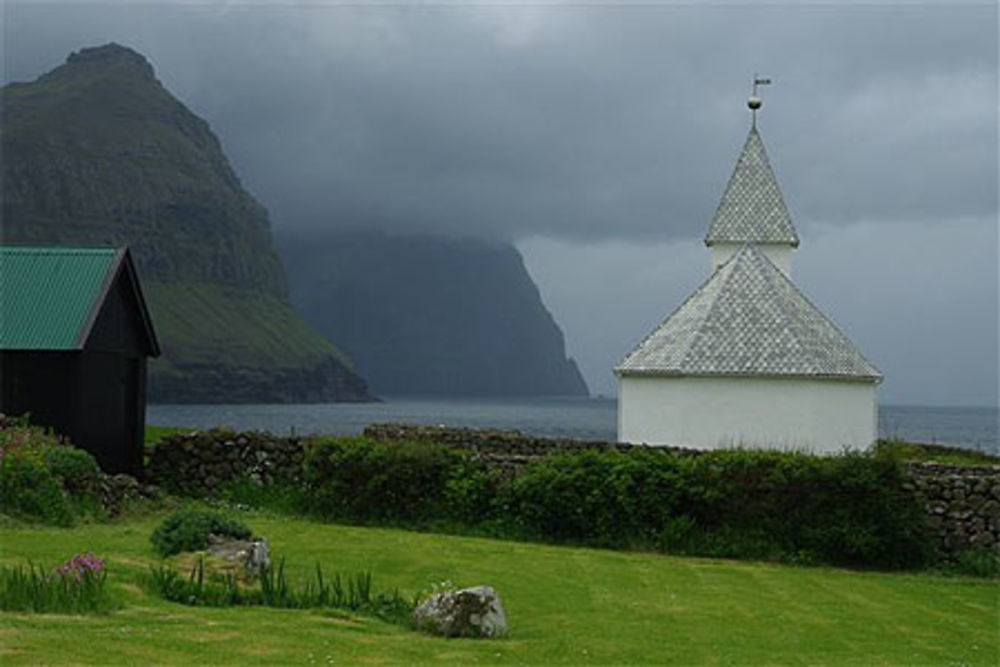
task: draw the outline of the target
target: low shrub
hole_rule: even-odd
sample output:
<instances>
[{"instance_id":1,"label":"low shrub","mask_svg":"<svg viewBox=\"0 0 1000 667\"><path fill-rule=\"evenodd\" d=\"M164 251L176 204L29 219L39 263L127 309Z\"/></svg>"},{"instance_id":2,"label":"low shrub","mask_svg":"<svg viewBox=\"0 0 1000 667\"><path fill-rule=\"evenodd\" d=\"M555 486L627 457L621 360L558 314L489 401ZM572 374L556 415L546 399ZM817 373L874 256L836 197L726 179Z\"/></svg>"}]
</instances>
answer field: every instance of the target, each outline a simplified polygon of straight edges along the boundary
<instances>
[{"instance_id":1,"label":"low shrub","mask_svg":"<svg viewBox=\"0 0 1000 667\"><path fill-rule=\"evenodd\" d=\"M52 570L33 565L7 566L0 567L0 611L24 611L40 613L70 613L74 614L105 613L117 607L117 603L110 594L106 585L107 573L104 560L89 553L77 555Z\"/></svg>"},{"instance_id":2,"label":"low shrub","mask_svg":"<svg viewBox=\"0 0 1000 667\"><path fill-rule=\"evenodd\" d=\"M37 457L20 453L4 456L0 466L0 511L17 517L60 526L71 526L75 521L72 505L57 480Z\"/></svg>"},{"instance_id":3,"label":"low shrub","mask_svg":"<svg viewBox=\"0 0 1000 667\"><path fill-rule=\"evenodd\" d=\"M96 496L100 491L101 469L93 456L87 451L66 445L60 445L47 448L44 454L45 465L54 476L60 480L66 490L74 496Z\"/></svg>"},{"instance_id":4,"label":"low shrub","mask_svg":"<svg viewBox=\"0 0 1000 667\"><path fill-rule=\"evenodd\" d=\"M0 421L0 511L25 520L65 526L71 525L81 516L103 517L104 513L100 500L100 484L102 473L94 458L87 452L72 446L62 438L40 427L30 425L27 417L15 418L3 417Z\"/></svg>"},{"instance_id":5,"label":"low shrub","mask_svg":"<svg viewBox=\"0 0 1000 667\"><path fill-rule=\"evenodd\" d=\"M377 442L359 438L328 438L311 442L306 451L303 476L309 499L309 512L322 518L358 522L401 523L420 523L438 519L469 519L490 505L492 478L482 463L474 460L469 454L444 446L425 443Z\"/></svg>"},{"instance_id":6,"label":"low shrub","mask_svg":"<svg viewBox=\"0 0 1000 667\"><path fill-rule=\"evenodd\" d=\"M187 551L197 551L206 549L209 545L209 535L215 535L239 539L249 539L252 534L249 528L241 522L227 518L215 512L192 509L184 509L173 513L165 518L152 534L150 539L154 549L158 554L164 557Z\"/></svg>"}]
</instances>

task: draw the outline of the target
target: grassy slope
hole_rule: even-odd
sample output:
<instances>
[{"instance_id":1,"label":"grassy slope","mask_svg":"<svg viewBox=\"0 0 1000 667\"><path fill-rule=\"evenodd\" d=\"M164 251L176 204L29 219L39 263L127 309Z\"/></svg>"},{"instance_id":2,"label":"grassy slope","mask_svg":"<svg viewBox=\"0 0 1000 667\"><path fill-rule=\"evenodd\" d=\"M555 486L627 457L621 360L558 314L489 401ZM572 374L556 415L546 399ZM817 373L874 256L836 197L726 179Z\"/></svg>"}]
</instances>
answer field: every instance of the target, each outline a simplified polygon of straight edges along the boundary
<instances>
[{"instance_id":1,"label":"grassy slope","mask_svg":"<svg viewBox=\"0 0 1000 667\"><path fill-rule=\"evenodd\" d=\"M298 318L289 305L263 292L244 290L202 283L171 283L147 282L143 288L158 334L169 356L189 363L228 365L232 366L290 367L315 364L331 354L350 368L350 362L328 341ZM169 367L169 360L153 360L153 369L164 370Z\"/></svg>"},{"instance_id":2,"label":"grassy slope","mask_svg":"<svg viewBox=\"0 0 1000 667\"><path fill-rule=\"evenodd\" d=\"M288 554L292 577L305 577L316 561L345 572L371 567L377 589L397 587L407 596L442 579L461 585L491 583L502 593L513 630L503 641L442 640L371 620L317 612L258 609L197 609L161 602L127 581L127 576L155 561L147 543L156 519L65 529L0 528L0 561L8 563L27 558L50 564L78 551L93 550L111 557L112 573L127 607L105 618L0 613L0 659L4 664L69 662L246 663L302 662L399 663L417 662L759 664L997 664L998 585L994 582L804 568L569 548L328 525L252 514L242 517L258 532L269 536L274 552Z\"/></svg>"}]
</instances>

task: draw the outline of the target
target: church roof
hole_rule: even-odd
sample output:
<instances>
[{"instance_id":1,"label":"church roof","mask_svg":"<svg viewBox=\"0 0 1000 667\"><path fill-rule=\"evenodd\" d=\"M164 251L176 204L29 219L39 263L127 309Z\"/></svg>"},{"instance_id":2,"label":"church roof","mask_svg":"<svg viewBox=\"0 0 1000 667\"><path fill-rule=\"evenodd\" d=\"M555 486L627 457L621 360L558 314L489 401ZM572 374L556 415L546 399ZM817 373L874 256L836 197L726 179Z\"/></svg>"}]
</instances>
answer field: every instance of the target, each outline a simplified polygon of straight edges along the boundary
<instances>
[{"instance_id":1,"label":"church roof","mask_svg":"<svg viewBox=\"0 0 1000 667\"><path fill-rule=\"evenodd\" d=\"M627 356L615 370L620 375L752 376L854 379L878 381L882 375L831 321L825 317L765 255L753 245L745 245L713 273L709 279Z\"/></svg>"},{"instance_id":2,"label":"church roof","mask_svg":"<svg viewBox=\"0 0 1000 667\"><path fill-rule=\"evenodd\" d=\"M751 129L738 159L704 242L710 246L716 243L727 243L788 244L796 248L799 244L799 240L769 162L759 133L754 125Z\"/></svg>"}]
</instances>

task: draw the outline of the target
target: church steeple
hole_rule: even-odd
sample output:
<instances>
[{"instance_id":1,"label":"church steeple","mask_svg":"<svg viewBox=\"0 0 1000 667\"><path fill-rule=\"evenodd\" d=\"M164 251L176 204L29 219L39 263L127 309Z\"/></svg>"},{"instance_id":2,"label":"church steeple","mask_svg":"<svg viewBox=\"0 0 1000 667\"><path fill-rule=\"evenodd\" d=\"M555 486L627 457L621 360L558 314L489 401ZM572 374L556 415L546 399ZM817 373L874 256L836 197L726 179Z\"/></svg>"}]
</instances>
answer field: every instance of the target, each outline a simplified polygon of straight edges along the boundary
<instances>
[{"instance_id":1,"label":"church steeple","mask_svg":"<svg viewBox=\"0 0 1000 667\"><path fill-rule=\"evenodd\" d=\"M756 124L756 115L762 104L755 91L758 85L770 83L770 79L759 79L755 76L753 93L748 102L753 118L751 128L705 238L705 244L712 249L715 267L721 265L743 244L757 244L786 274L790 274L790 252L799 245L799 239L770 164Z\"/></svg>"}]
</instances>

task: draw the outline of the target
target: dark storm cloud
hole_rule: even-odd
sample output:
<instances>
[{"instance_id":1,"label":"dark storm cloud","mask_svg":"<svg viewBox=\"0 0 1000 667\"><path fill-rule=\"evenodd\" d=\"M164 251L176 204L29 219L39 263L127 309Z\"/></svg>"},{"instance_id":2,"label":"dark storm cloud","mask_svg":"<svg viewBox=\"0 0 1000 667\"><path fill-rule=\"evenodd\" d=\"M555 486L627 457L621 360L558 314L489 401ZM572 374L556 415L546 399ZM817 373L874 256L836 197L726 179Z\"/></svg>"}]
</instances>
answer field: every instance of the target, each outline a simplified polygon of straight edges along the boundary
<instances>
[{"instance_id":1,"label":"dark storm cloud","mask_svg":"<svg viewBox=\"0 0 1000 667\"><path fill-rule=\"evenodd\" d=\"M804 245L795 260L797 280L886 373L883 402L997 404L997 5L723 6L378 6L191 4L42 4L8 1L4 5L4 80L32 80L81 47L116 41L146 54L166 87L211 123L247 187L270 208L276 233L327 226L375 226L412 231L440 231L515 240L594 392L614 392L613 364L708 275L709 258L700 243L750 124L744 103L754 71L775 79L762 93L761 131Z\"/></svg>"},{"instance_id":2,"label":"dark storm cloud","mask_svg":"<svg viewBox=\"0 0 1000 667\"><path fill-rule=\"evenodd\" d=\"M533 233L569 238L674 238L700 235L713 211L749 122L743 103L753 70L772 76L776 84L766 90L760 125L794 215L799 222L928 219L989 214L996 210L996 9L992 7L643 7L438 7L234 6L225 3L171 6L7 4L7 78L33 78L81 46L116 40L147 54L166 85L213 125L249 188L271 209L276 228L368 225L520 238Z\"/></svg>"}]
</instances>

